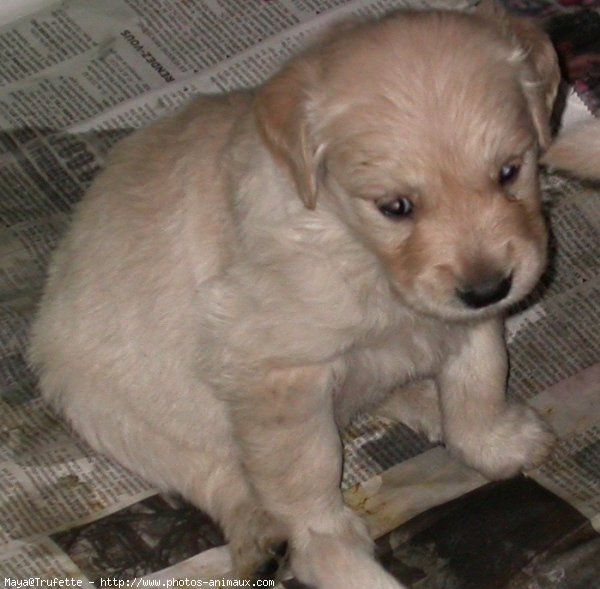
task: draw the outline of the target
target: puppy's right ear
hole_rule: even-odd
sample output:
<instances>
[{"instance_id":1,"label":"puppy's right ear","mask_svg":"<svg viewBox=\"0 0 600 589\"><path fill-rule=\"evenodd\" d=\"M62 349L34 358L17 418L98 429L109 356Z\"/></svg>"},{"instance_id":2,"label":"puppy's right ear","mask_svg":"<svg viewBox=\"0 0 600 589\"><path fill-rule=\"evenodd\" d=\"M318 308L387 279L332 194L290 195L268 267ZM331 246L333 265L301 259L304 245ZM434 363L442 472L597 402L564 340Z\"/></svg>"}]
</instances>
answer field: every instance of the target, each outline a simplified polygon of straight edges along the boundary
<instances>
[{"instance_id":1,"label":"puppy's right ear","mask_svg":"<svg viewBox=\"0 0 600 589\"><path fill-rule=\"evenodd\" d=\"M308 106L311 88L314 88L319 77L319 64L317 55L307 55L292 62L270 80L258 91L255 101L255 114L259 130L268 147L275 157L289 169L296 185L300 198L308 209L315 209L318 190L318 162L317 151L309 132L309 119Z\"/></svg>"}]
</instances>

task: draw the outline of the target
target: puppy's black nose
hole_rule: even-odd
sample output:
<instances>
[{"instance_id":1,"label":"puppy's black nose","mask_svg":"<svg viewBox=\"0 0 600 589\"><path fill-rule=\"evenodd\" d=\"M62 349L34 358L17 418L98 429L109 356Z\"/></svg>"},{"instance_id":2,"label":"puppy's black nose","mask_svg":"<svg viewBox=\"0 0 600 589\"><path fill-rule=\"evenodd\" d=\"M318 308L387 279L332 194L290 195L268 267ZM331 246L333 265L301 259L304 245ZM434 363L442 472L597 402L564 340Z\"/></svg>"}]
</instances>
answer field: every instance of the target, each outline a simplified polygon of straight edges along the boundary
<instances>
[{"instance_id":1,"label":"puppy's black nose","mask_svg":"<svg viewBox=\"0 0 600 589\"><path fill-rule=\"evenodd\" d=\"M457 289L457 295L468 307L478 309L493 304L505 298L509 292L512 284L512 274L507 277L496 277L470 285L463 289Z\"/></svg>"}]
</instances>

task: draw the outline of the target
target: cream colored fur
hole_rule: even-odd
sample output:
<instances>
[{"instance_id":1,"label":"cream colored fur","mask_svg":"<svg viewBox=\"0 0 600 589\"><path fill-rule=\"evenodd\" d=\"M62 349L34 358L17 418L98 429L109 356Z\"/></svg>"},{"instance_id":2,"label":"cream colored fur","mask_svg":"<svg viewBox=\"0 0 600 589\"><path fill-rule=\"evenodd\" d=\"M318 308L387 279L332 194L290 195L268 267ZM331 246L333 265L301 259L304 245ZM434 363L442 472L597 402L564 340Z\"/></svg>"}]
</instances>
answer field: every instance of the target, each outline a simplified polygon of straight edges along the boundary
<instances>
[{"instance_id":1,"label":"cream colored fur","mask_svg":"<svg viewBox=\"0 0 600 589\"><path fill-rule=\"evenodd\" d=\"M180 113L123 140L75 213L72 226L55 254L32 335L31 356L43 394L96 449L109 454L162 489L178 491L221 523L229 541L238 575L249 576L281 539L289 541L291 569L300 579L320 589L399 588L400 584L376 564L365 524L343 504L339 489L342 455L338 429L358 413L385 403L385 410L445 442L450 452L491 478L507 477L538 464L547 454L553 437L533 410L504 400L507 366L502 324L503 312L530 292L546 263L546 232L540 212L536 164L539 146L548 143L547 119L557 84L556 60L545 38L532 27L488 6L476 15L441 12L400 12L374 23L357 24L331 34L256 91L221 97L200 97ZM473 309L457 294L509 276L513 281L502 299ZM412 199L413 214L397 220L383 214L380 207L403 196ZM515 178L501 184L499 171L511 163L521 167Z\"/></svg>"}]
</instances>

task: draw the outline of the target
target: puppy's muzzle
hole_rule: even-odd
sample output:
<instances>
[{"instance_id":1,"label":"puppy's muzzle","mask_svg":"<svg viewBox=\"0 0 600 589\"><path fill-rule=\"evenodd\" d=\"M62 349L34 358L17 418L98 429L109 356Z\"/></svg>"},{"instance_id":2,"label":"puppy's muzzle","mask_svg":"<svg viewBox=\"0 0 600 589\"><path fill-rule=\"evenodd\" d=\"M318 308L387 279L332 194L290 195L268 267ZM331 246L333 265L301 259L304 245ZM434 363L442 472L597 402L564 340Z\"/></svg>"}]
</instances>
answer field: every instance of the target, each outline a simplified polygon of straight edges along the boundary
<instances>
[{"instance_id":1,"label":"puppy's muzzle","mask_svg":"<svg viewBox=\"0 0 600 589\"><path fill-rule=\"evenodd\" d=\"M512 274L506 277L496 275L487 278L476 283L473 283L463 288L458 288L456 291L458 298L469 308L477 309L491 305L500 301L506 297L510 291L512 284Z\"/></svg>"}]
</instances>

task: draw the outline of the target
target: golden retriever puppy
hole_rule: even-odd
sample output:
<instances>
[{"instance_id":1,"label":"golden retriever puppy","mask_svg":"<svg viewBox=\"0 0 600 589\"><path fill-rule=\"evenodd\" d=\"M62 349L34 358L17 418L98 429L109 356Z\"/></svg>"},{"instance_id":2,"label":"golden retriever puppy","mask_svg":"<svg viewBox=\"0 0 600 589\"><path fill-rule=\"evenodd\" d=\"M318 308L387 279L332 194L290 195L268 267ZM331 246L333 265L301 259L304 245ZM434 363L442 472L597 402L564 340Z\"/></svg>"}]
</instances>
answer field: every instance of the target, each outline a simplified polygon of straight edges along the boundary
<instances>
[{"instance_id":1,"label":"golden retriever puppy","mask_svg":"<svg viewBox=\"0 0 600 589\"><path fill-rule=\"evenodd\" d=\"M545 266L546 233L538 196L537 161L549 138L547 122L559 78L555 56L544 34L490 6L477 13L403 11L382 19L339 28L256 90L220 97L200 97L181 112L124 140L77 210L71 227L55 254L32 336L31 356L44 396L60 409L83 438L163 489L177 491L219 521L229 541L236 574L247 578L287 540L293 574L318 589L400 588L399 584L375 562L365 524L343 503L339 488L342 459L339 429L358 412L381 405L445 442L450 452L491 479L509 477L544 460L553 435L531 409L505 400L507 361L502 324L502 313L530 292Z\"/></svg>"}]
</instances>

